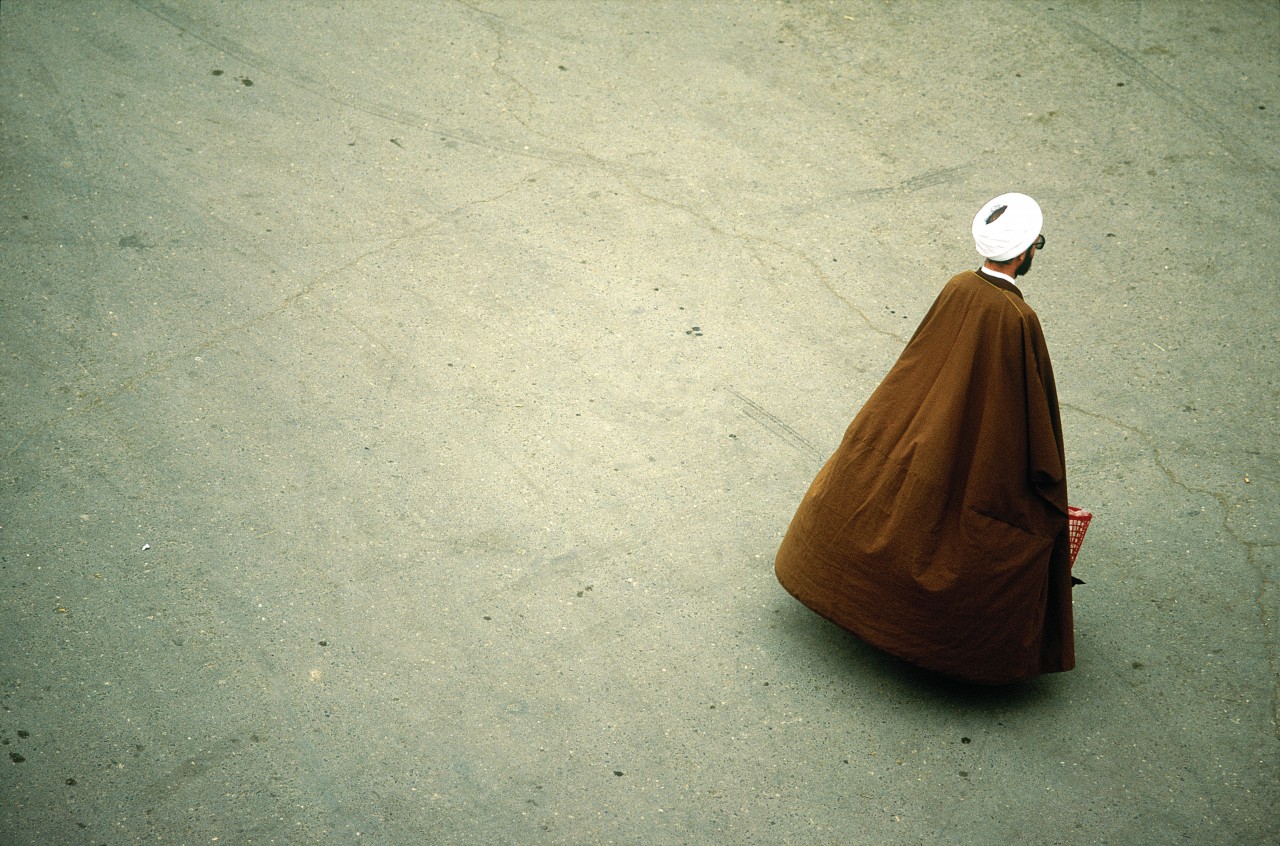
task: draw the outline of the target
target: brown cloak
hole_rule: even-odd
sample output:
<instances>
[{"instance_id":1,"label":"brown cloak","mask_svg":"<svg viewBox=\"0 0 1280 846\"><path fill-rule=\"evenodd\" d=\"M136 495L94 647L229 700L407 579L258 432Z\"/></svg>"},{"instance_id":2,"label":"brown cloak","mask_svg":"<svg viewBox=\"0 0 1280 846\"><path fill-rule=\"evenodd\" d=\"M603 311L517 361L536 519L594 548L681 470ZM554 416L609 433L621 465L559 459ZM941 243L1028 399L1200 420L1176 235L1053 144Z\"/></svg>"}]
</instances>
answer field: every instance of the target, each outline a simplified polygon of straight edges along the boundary
<instances>
[{"instance_id":1,"label":"brown cloak","mask_svg":"<svg viewBox=\"0 0 1280 846\"><path fill-rule=\"evenodd\" d=\"M1072 668L1075 664L1067 535L1067 490L1059 408L1050 360L1038 318L1012 283L967 271L950 279L891 370L850 425L839 447L818 474L795 515L775 561L780 583L806 606L885 651L942 674L978 683L999 684Z\"/></svg>"}]
</instances>

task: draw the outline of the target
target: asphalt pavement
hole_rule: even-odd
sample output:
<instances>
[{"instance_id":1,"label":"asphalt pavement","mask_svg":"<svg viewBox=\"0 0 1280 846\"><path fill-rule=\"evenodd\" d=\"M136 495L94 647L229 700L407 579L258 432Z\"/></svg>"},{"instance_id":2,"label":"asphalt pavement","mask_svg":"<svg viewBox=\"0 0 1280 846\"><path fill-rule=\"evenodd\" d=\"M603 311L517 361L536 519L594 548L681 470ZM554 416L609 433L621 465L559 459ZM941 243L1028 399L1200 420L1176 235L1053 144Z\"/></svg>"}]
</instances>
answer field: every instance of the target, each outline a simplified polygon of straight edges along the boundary
<instances>
[{"instance_id":1,"label":"asphalt pavement","mask_svg":"<svg viewBox=\"0 0 1280 846\"><path fill-rule=\"evenodd\" d=\"M701 844L1262 846L1279 837L1280 426L1280 3L1259 2L389 2L3 1L0 17L0 842L9 846L164 844ZM802 494L949 276L978 265L968 223L987 198L1015 189L1041 202L1047 241L1022 289L1044 325L1063 406L1071 500L1096 514L1075 570L1077 669L1002 689L946 682L877 652L799 605L775 582L771 559Z\"/></svg>"}]
</instances>

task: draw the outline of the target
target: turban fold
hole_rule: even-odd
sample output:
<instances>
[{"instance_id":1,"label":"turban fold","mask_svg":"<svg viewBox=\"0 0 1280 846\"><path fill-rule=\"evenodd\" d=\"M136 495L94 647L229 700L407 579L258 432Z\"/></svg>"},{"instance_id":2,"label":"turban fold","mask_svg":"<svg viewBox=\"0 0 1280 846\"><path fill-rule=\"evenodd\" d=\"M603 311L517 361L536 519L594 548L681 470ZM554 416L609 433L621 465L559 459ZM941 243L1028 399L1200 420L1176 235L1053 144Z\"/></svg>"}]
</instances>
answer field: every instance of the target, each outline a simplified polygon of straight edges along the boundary
<instances>
[{"instance_id":1,"label":"turban fold","mask_svg":"<svg viewBox=\"0 0 1280 846\"><path fill-rule=\"evenodd\" d=\"M1017 192L1004 194L991 200L981 208L973 220L972 231L977 252L985 258L998 262L1009 261L1028 249L1041 233L1043 221L1042 210L1033 198Z\"/></svg>"}]
</instances>

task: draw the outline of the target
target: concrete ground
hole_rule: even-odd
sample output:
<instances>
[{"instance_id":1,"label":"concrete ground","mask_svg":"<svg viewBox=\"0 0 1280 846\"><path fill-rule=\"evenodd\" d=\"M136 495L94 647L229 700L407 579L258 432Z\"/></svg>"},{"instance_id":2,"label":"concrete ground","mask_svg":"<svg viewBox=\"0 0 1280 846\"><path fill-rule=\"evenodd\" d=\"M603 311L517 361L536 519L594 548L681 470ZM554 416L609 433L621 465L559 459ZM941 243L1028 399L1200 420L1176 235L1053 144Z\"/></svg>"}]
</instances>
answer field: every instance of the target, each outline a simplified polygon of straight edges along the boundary
<instances>
[{"instance_id":1,"label":"concrete ground","mask_svg":"<svg viewBox=\"0 0 1280 846\"><path fill-rule=\"evenodd\" d=\"M1265 844L1280 830L1277 739L1280 342L1280 6L1274 0L1205 2L234 2L4 2L0 8L0 390L0 843L51 844ZM1062 395L1073 501L1098 515L1077 565L1077 670L1000 690L944 682L877 653L797 604L774 581L771 558L802 493L948 276L978 264L967 227L980 203L1008 189L1029 192L1045 207L1047 244L1024 288L1045 327Z\"/></svg>"}]
</instances>

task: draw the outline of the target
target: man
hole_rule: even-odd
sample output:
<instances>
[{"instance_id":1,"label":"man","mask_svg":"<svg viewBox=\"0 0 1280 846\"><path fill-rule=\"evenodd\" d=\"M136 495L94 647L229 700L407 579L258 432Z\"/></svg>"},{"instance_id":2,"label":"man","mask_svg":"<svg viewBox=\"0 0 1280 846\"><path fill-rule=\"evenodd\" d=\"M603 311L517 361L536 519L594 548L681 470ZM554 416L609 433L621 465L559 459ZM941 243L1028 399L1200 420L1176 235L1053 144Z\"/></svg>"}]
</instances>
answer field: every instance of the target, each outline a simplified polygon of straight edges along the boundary
<instances>
[{"instance_id":1,"label":"man","mask_svg":"<svg viewBox=\"0 0 1280 846\"><path fill-rule=\"evenodd\" d=\"M1074 651L1064 449L1054 377L1041 326L1014 281L1029 271L1036 252L1044 246L1041 209L1030 197L1013 192L991 200L975 216L972 229L977 250L986 260L980 270L961 273L948 282L889 373L858 414L800 504L775 560L780 583L805 605L881 649L932 671L974 683L1001 684L1074 667Z\"/></svg>"}]
</instances>

